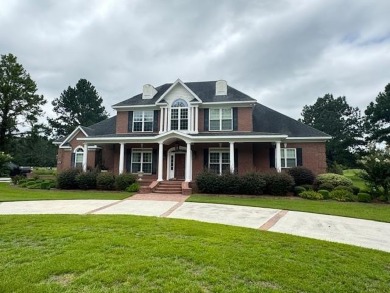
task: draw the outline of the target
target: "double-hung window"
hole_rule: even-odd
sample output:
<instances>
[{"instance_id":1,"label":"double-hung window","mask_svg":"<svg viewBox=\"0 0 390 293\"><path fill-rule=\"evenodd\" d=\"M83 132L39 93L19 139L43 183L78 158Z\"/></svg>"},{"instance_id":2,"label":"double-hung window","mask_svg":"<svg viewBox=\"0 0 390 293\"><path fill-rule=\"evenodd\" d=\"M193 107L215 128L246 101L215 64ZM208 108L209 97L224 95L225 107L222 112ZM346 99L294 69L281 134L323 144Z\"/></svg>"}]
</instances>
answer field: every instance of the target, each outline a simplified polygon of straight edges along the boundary
<instances>
[{"instance_id":1,"label":"double-hung window","mask_svg":"<svg viewBox=\"0 0 390 293\"><path fill-rule=\"evenodd\" d=\"M219 150L210 150L209 153L209 169L213 172L217 173L218 174L222 174L230 171L230 153L228 149L221 149Z\"/></svg>"},{"instance_id":2,"label":"double-hung window","mask_svg":"<svg viewBox=\"0 0 390 293\"><path fill-rule=\"evenodd\" d=\"M149 132L153 131L153 119L154 115L153 111L134 111L133 116L133 131L136 132Z\"/></svg>"},{"instance_id":3,"label":"double-hung window","mask_svg":"<svg viewBox=\"0 0 390 293\"><path fill-rule=\"evenodd\" d=\"M75 149L74 154L74 164L75 168L82 168L83 166L84 151L82 147L79 147Z\"/></svg>"},{"instance_id":4,"label":"double-hung window","mask_svg":"<svg viewBox=\"0 0 390 293\"><path fill-rule=\"evenodd\" d=\"M233 119L232 108L223 108L221 109L210 109L210 122L209 127L210 131L228 131L233 129Z\"/></svg>"},{"instance_id":5,"label":"double-hung window","mask_svg":"<svg viewBox=\"0 0 390 293\"><path fill-rule=\"evenodd\" d=\"M150 149L134 149L132 150L131 163L131 173L135 173L142 172L146 174L151 174L152 172L152 150Z\"/></svg>"},{"instance_id":6,"label":"double-hung window","mask_svg":"<svg viewBox=\"0 0 390 293\"><path fill-rule=\"evenodd\" d=\"M172 103L171 110L171 130L188 130L189 119L188 110L188 104L185 100L181 99L177 99Z\"/></svg>"},{"instance_id":7,"label":"double-hung window","mask_svg":"<svg viewBox=\"0 0 390 293\"><path fill-rule=\"evenodd\" d=\"M297 166L297 162L296 149L294 148L281 148L281 167L284 168L288 168L295 167Z\"/></svg>"}]
</instances>

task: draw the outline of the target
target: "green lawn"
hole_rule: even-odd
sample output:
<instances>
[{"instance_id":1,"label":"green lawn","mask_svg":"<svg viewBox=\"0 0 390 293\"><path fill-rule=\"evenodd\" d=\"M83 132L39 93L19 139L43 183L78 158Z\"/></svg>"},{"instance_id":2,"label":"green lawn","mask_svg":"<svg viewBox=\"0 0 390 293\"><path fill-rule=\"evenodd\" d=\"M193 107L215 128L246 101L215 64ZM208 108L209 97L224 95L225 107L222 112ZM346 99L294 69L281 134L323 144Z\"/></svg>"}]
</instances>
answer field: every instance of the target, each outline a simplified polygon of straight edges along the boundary
<instances>
[{"instance_id":1,"label":"green lawn","mask_svg":"<svg viewBox=\"0 0 390 293\"><path fill-rule=\"evenodd\" d=\"M388 292L390 281L390 254L383 252L346 245L257 230L190 221L151 217L125 216L65 216L41 215L37 216L0 216L0 292Z\"/></svg>"},{"instance_id":2,"label":"green lawn","mask_svg":"<svg viewBox=\"0 0 390 293\"><path fill-rule=\"evenodd\" d=\"M359 187L362 190L367 190L368 188L363 179L359 177L359 175L358 174L362 171L359 169L348 169L343 171L343 175L348 178L352 180L355 186Z\"/></svg>"},{"instance_id":3,"label":"green lawn","mask_svg":"<svg viewBox=\"0 0 390 293\"><path fill-rule=\"evenodd\" d=\"M309 212L358 218L386 222L390 222L390 204L380 204L348 202L340 202L327 200L325 201L318 201L302 199L297 197L282 197L260 196L255 197L243 196L215 195L194 194L186 201L191 202L197 202L238 205L281 209L288 210Z\"/></svg>"},{"instance_id":4,"label":"green lawn","mask_svg":"<svg viewBox=\"0 0 390 293\"><path fill-rule=\"evenodd\" d=\"M88 191L74 190L70 191L60 190L52 190L30 189L22 188L10 185L9 183L0 183L0 202L5 201L19 201L32 200L71 199L123 199L132 195L133 193L109 191L111 192L97 191Z\"/></svg>"}]
</instances>

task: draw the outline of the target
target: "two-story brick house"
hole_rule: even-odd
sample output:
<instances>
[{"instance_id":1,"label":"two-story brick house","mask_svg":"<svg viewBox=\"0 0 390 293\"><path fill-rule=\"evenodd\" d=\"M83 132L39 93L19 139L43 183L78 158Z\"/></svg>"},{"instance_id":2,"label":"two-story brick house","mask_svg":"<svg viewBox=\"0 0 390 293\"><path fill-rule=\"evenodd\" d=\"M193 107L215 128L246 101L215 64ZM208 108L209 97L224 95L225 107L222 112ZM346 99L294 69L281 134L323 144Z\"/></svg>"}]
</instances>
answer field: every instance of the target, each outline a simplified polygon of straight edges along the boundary
<instances>
[{"instance_id":1,"label":"two-story brick house","mask_svg":"<svg viewBox=\"0 0 390 293\"><path fill-rule=\"evenodd\" d=\"M144 85L142 93L113 106L117 112L116 116L88 127L81 126L77 128L59 144L58 159L58 171L73 167L92 168L99 165L115 173L143 173L145 177L156 181L177 180L192 181L198 173L207 168L219 173L230 170L242 174L252 170L265 171L272 169L280 171L284 168L302 165L317 173L326 172L325 141L330 139L329 135L310 127L260 104L254 99L230 86L224 81L190 82L186 83L178 80L172 84L165 84L155 88L150 85Z\"/></svg>"}]
</instances>

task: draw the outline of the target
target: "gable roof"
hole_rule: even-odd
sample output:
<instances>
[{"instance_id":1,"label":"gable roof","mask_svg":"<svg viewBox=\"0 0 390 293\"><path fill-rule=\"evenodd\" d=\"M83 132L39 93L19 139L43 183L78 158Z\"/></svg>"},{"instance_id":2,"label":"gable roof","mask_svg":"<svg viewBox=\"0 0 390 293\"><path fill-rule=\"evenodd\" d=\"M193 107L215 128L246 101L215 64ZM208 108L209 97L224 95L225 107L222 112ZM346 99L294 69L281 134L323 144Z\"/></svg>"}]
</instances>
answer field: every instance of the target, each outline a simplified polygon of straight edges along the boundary
<instances>
[{"instance_id":1,"label":"gable roof","mask_svg":"<svg viewBox=\"0 0 390 293\"><path fill-rule=\"evenodd\" d=\"M287 135L290 137L308 137L306 138L315 137L326 137L331 138L328 134L311 127L305 124L287 116L269 108L261 104L257 103L253 109L253 131L259 132L282 133Z\"/></svg>"},{"instance_id":2,"label":"gable roof","mask_svg":"<svg viewBox=\"0 0 390 293\"><path fill-rule=\"evenodd\" d=\"M116 115L107 119L94 124L88 127L83 126L79 126L69 135L65 137L62 137L55 141L54 144L60 144L61 146L65 146L65 143L69 142L77 133L78 130L81 130L87 137L89 136L106 135L111 135L115 134L116 130Z\"/></svg>"},{"instance_id":3,"label":"gable roof","mask_svg":"<svg viewBox=\"0 0 390 293\"><path fill-rule=\"evenodd\" d=\"M201 99L203 103L224 102L256 102L256 100L252 98L238 90L228 85L227 95L223 95L217 96L215 95L216 91L215 92L216 81L204 81L202 82L188 82L184 83L195 95ZM170 89L173 84L172 83L168 83L160 86L156 88L157 92L155 96L151 99L142 99L142 93L135 96L131 98L116 104L112 106L114 108L124 106L152 105L153 105Z\"/></svg>"}]
</instances>

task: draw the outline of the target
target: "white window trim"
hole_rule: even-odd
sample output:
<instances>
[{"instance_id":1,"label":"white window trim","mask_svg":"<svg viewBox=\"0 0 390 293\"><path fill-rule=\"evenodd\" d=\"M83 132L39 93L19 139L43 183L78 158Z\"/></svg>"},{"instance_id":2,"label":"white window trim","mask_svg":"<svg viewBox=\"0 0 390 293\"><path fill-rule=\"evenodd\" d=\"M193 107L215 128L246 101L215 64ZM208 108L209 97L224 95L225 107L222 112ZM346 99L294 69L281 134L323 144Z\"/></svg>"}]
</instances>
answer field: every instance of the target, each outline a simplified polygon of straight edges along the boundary
<instances>
[{"instance_id":1,"label":"white window trim","mask_svg":"<svg viewBox=\"0 0 390 293\"><path fill-rule=\"evenodd\" d=\"M233 108L210 108L209 111L209 131L232 131L233 129ZM222 129L222 110L227 110L225 109L230 109L231 113L231 128L229 129ZM219 129L211 129L211 110L219 110Z\"/></svg>"},{"instance_id":2,"label":"white window trim","mask_svg":"<svg viewBox=\"0 0 390 293\"><path fill-rule=\"evenodd\" d=\"M135 163L139 163L141 164L140 168L140 172L143 172L143 153L150 153L151 155L151 173L145 173L143 174L150 175L151 175L153 171L153 149L151 148L133 148L131 151L131 157L130 168L130 172L134 174L136 174L139 172L133 172L133 153L141 153L141 161Z\"/></svg>"},{"instance_id":3,"label":"white window trim","mask_svg":"<svg viewBox=\"0 0 390 293\"><path fill-rule=\"evenodd\" d=\"M132 128L132 132L153 132L154 118L154 111L152 110L146 110L144 111L134 111L133 114ZM145 112L151 112L152 114L152 129L147 131L144 130L145 120ZM134 124L135 122L138 123L142 122L142 130L134 130ZM135 117L135 113L142 113L142 121L138 121L134 121Z\"/></svg>"},{"instance_id":4,"label":"white window trim","mask_svg":"<svg viewBox=\"0 0 390 293\"><path fill-rule=\"evenodd\" d=\"M77 168L77 156L78 154L82 154L81 167L83 166L84 156L85 155L84 152L84 148L81 146L79 146L75 148L73 152L75 154L74 157L74 167ZM78 151L81 150L81 152Z\"/></svg>"},{"instance_id":5,"label":"white window trim","mask_svg":"<svg viewBox=\"0 0 390 293\"><path fill-rule=\"evenodd\" d=\"M208 169L211 170L210 165L210 157L211 153L218 153L219 155L219 170L218 174L221 175L222 175L222 153L226 153L229 154L229 163L223 163L225 164L229 164L230 167L230 149L228 148L210 148L208 154ZM215 164L217 163L212 163Z\"/></svg>"},{"instance_id":6,"label":"white window trim","mask_svg":"<svg viewBox=\"0 0 390 293\"><path fill-rule=\"evenodd\" d=\"M297 167L297 149L295 148L281 148L281 155L280 153L281 159L281 168L285 169L294 168L292 167ZM287 151L290 150L294 150L295 156L295 166L291 167L287 167ZM284 154L284 158L282 157L282 153ZM291 159L293 158L288 158Z\"/></svg>"}]
</instances>

